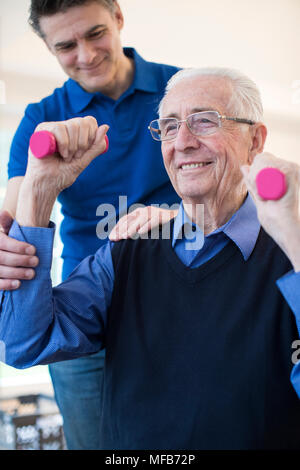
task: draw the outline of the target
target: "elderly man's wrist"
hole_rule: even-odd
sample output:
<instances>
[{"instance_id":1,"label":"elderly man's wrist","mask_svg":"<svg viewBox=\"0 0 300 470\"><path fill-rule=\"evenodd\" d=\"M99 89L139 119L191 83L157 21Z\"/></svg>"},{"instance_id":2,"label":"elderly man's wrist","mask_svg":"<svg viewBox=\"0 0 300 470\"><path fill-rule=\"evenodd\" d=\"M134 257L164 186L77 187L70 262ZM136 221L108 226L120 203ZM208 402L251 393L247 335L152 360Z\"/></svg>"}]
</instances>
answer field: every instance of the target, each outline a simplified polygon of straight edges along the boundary
<instances>
[{"instance_id":1,"label":"elderly man's wrist","mask_svg":"<svg viewBox=\"0 0 300 470\"><path fill-rule=\"evenodd\" d=\"M52 209L58 194L56 188L48 184L44 181L25 177L20 189L16 213L16 220L21 226L42 227L48 227Z\"/></svg>"}]
</instances>

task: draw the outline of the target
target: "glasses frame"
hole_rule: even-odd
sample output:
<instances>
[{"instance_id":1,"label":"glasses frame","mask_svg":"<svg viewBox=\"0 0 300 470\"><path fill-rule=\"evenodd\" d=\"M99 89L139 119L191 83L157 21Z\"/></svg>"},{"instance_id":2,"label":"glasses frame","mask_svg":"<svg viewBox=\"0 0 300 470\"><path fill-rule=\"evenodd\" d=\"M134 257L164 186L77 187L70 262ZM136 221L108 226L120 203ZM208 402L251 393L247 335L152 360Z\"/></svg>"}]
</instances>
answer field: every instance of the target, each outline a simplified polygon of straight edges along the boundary
<instances>
[{"instance_id":1,"label":"glasses frame","mask_svg":"<svg viewBox=\"0 0 300 470\"><path fill-rule=\"evenodd\" d=\"M226 120L233 121L239 123L244 123L250 125L256 124L255 121L242 118L226 116L227 115L221 115L218 111L210 110L205 111L201 111L188 115L186 119L180 120L174 117L168 118L162 118L151 121L148 127L149 130L153 139L160 142L165 141L175 140L178 134L179 129L181 124L182 123L186 122L188 128L192 135L199 137L201 136L204 137L207 135L211 135L215 133L215 131L207 134L195 134L191 129L188 123L189 118L195 115L202 114L210 112L217 114L218 118L218 128L222 127L222 122ZM155 138L152 132L155 131L159 131L159 129L155 129L151 127L151 123L159 121L162 119L172 119L176 120L177 124L177 130L176 135L169 138L159 139Z\"/></svg>"}]
</instances>

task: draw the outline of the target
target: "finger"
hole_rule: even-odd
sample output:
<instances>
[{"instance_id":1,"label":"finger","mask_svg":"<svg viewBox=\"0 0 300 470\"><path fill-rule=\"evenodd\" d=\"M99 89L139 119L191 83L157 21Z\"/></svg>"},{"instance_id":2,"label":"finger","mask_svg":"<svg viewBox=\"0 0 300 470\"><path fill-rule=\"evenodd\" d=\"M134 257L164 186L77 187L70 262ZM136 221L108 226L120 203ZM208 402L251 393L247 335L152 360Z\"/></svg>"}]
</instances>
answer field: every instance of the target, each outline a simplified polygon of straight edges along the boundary
<instances>
[{"instance_id":1,"label":"finger","mask_svg":"<svg viewBox=\"0 0 300 470\"><path fill-rule=\"evenodd\" d=\"M37 256L32 256L17 254L9 252L3 251L4 250L0 251L0 266L19 267L35 267L39 264L39 260Z\"/></svg>"},{"instance_id":2,"label":"finger","mask_svg":"<svg viewBox=\"0 0 300 470\"><path fill-rule=\"evenodd\" d=\"M139 229L138 230L139 235L142 235L149 232L150 230L155 228L159 226L159 218L157 217L155 218L150 219L152 220L148 220L143 224L141 224Z\"/></svg>"},{"instance_id":3,"label":"finger","mask_svg":"<svg viewBox=\"0 0 300 470\"><path fill-rule=\"evenodd\" d=\"M15 279L19 280L22 279L26 280L32 279L35 275L35 271L34 269L26 268L17 268L5 266L0 266L0 279L2 280Z\"/></svg>"},{"instance_id":4,"label":"finger","mask_svg":"<svg viewBox=\"0 0 300 470\"><path fill-rule=\"evenodd\" d=\"M123 238L127 238L127 234L128 228L130 224L136 222L137 218L138 218L139 214L138 210L136 210L131 213L124 216L120 219L111 232L109 236L109 240L117 241Z\"/></svg>"},{"instance_id":5,"label":"finger","mask_svg":"<svg viewBox=\"0 0 300 470\"><path fill-rule=\"evenodd\" d=\"M141 225L140 229L138 230L139 234L144 234L166 223L167 223L176 216L178 211L158 208L148 207L148 215L147 220L144 221Z\"/></svg>"},{"instance_id":6,"label":"finger","mask_svg":"<svg viewBox=\"0 0 300 470\"><path fill-rule=\"evenodd\" d=\"M136 223L132 222L128 228L127 232L124 233L122 237L123 238L127 238L135 239L139 238L139 231L141 227L141 223L139 218L134 222Z\"/></svg>"},{"instance_id":7,"label":"finger","mask_svg":"<svg viewBox=\"0 0 300 470\"><path fill-rule=\"evenodd\" d=\"M162 215L163 211L155 207L148 206L139 210L139 215L136 220L131 222L128 226L127 233L122 238L128 238L137 239L142 235L149 232L149 230L158 227L161 225Z\"/></svg>"},{"instance_id":8,"label":"finger","mask_svg":"<svg viewBox=\"0 0 300 470\"><path fill-rule=\"evenodd\" d=\"M0 213L0 231L6 234L8 234L14 219L13 218L11 214L6 210L1 210Z\"/></svg>"},{"instance_id":9,"label":"finger","mask_svg":"<svg viewBox=\"0 0 300 470\"><path fill-rule=\"evenodd\" d=\"M143 224L141 224L139 230L138 228L137 233L141 236L145 235L151 232L151 237L157 237L161 226L164 224L168 223L171 219L170 215L171 211L167 211L168 213L169 214L164 214L165 210L161 210L155 214L152 218L148 220Z\"/></svg>"},{"instance_id":10,"label":"finger","mask_svg":"<svg viewBox=\"0 0 300 470\"><path fill-rule=\"evenodd\" d=\"M36 252L36 248L32 245L28 244L28 243L16 240L13 238L3 233L0 233L0 250L2 250L13 253L21 254L34 255Z\"/></svg>"},{"instance_id":11,"label":"finger","mask_svg":"<svg viewBox=\"0 0 300 470\"><path fill-rule=\"evenodd\" d=\"M82 157L85 152L88 151L93 144L95 140L98 128L98 125L96 119L91 117L85 117L80 120L79 124L78 147L76 153L74 154L74 158L78 159Z\"/></svg>"},{"instance_id":12,"label":"finger","mask_svg":"<svg viewBox=\"0 0 300 470\"><path fill-rule=\"evenodd\" d=\"M120 226L119 235L121 239L132 238L133 235L137 234L142 226L148 221L150 217L149 212L150 207L146 208L136 208L133 212L129 213L127 217L124 217Z\"/></svg>"},{"instance_id":13,"label":"finger","mask_svg":"<svg viewBox=\"0 0 300 470\"><path fill-rule=\"evenodd\" d=\"M72 155L72 149L70 149L70 141L69 134L67 130L66 126L61 123L58 124L61 124L57 126L51 131L54 135L56 139L58 152L61 157L65 160L68 161L71 159L70 154Z\"/></svg>"},{"instance_id":14,"label":"finger","mask_svg":"<svg viewBox=\"0 0 300 470\"><path fill-rule=\"evenodd\" d=\"M172 211L151 206L146 206L148 207L136 209L128 215L121 218L118 224L114 228L111 233L109 237L110 239L115 241L126 238L129 238L136 233L141 235L149 232L150 230L170 221L170 220L176 216L177 211Z\"/></svg>"},{"instance_id":15,"label":"finger","mask_svg":"<svg viewBox=\"0 0 300 470\"><path fill-rule=\"evenodd\" d=\"M88 147L90 148L93 143L94 143L96 136L98 128L99 127L98 124L97 120L93 117L89 116L89 117L84 118L87 124L88 128Z\"/></svg>"},{"instance_id":16,"label":"finger","mask_svg":"<svg viewBox=\"0 0 300 470\"><path fill-rule=\"evenodd\" d=\"M0 290L9 291L18 289L20 287L21 283L19 280L13 279L4 279L6 280L0 279Z\"/></svg>"},{"instance_id":17,"label":"finger","mask_svg":"<svg viewBox=\"0 0 300 470\"><path fill-rule=\"evenodd\" d=\"M103 125L97 128L95 139L89 150L85 152L82 158L85 167L93 160L100 155L106 150L107 146L105 136L109 128L109 126L107 125Z\"/></svg>"},{"instance_id":18,"label":"finger","mask_svg":"<svg viewBox=\"0 0 300 470\"><path fill-rule=\"evenodd\" d=\"M163 211L155 207L149 206L147 206L142 212L143 217L140 217L140 226L137 232L141 235L148 232L151 228L153 228L157 227L160 223L160 215L161 213L161 217Z\"/></svg>"},{"instance_id":19,"label":"finger","mask_svg":"<svg viewBox=\"0 0 300 470\"><path fill-rule=\"evenodd\" d=\"M141 235L149 231L151 227L158 225L157 208L152 207L148 206L137 211L138 215L136 220L131 222L128 226L127 234L127 238L133 238L134 235ZM149 229L146 228L149 227Z\"/></svg>"},{"instance_id":20,"label":"finger","mask_svg":"<svg viewBox=\"0 0 300 470\"><path fill-rule=\"evenodd\" d=\"M79 119L72 119L65 122L66 130L67 131L69 144L68 149L68 154L66 160L68 162L72 160L76 153L79 149L79 141L80 127L80 123Z\"/></svg>"}]
</instances>

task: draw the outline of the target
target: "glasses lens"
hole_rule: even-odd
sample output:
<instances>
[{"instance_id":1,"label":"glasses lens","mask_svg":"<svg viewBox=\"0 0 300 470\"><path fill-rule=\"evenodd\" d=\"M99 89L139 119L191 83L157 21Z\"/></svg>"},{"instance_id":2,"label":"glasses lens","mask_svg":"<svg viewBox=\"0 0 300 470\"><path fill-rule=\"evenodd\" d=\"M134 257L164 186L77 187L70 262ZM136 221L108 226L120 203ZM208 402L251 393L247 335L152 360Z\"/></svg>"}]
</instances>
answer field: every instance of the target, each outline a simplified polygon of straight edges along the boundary
<instances>
[{"instance_id":1,"label":"glasses lens","mask_svg":"<svg viewBox=\"0 0 300 470\"><path fill-rule=\"evenodd\" d=\"M152 137L156 140L162 141L163 140L169 140L175 138L177 134L178 124L178 122L176 118L164 118L156 120L155 120L150 123L150 130Z\"/></svg>"},{"instance_id":2,"label":"glasses lens","mask_svg":"<svg viewBox=\"0 0 300 470\"><path fill-rule=\"evenodd\" d=\"M150 123L149 127L150 133L154 140L160 141L161 139L161 132L159 126L159 120L154 120Z\"/></svg>"},{"instance_id":3,"label":"glasses lens","mask_svg":"<svg viewBox=\"0 0 300 470\"><path fill-rule=\"evenodd\" d=\"M220 125L219 114L215 111L209 111L205 112L194 113L187 118L187 123L191 131L195 135L205 135L214 133Z\"/></svg>"}]
</instances>

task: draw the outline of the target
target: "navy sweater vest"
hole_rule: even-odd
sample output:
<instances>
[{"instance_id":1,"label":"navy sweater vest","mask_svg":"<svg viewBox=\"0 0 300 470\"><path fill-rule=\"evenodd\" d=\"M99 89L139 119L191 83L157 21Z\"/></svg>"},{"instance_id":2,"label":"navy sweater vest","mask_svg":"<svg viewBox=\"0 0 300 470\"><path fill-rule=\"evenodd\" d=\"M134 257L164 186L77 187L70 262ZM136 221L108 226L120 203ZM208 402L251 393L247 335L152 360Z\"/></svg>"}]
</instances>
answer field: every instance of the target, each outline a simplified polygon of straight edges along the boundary
<instances>
[{"instance_id":1,"label":"navy sweater vest","mask_svg":"<svg viewBox=\"0 0 300 470\"><path fill-rule=\"evenodd\" d=\"M125 240L115 244L112 253L116 277L111 307L108 314L106 341L106 362L104 380L104 399L101 424L102 449L300 449L300 402L290 382L292 343L298 336L294 315L275 284L276 280L291 269L290 261L268 235L261 230L255 249L246 263L238 248L231 242L218 254L199 268L191 269L184 266L171 247L171 240Z\"/></svg>"}]
</instances>

